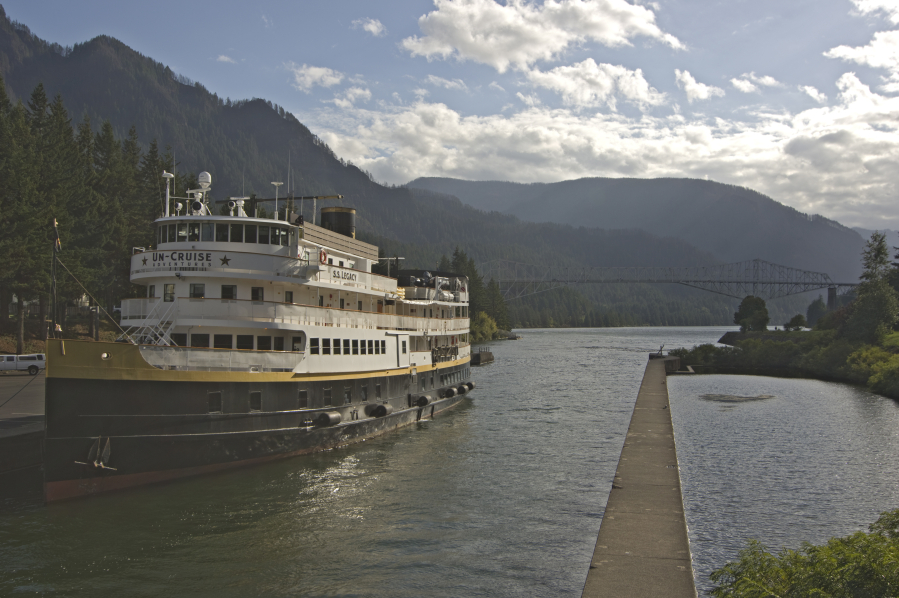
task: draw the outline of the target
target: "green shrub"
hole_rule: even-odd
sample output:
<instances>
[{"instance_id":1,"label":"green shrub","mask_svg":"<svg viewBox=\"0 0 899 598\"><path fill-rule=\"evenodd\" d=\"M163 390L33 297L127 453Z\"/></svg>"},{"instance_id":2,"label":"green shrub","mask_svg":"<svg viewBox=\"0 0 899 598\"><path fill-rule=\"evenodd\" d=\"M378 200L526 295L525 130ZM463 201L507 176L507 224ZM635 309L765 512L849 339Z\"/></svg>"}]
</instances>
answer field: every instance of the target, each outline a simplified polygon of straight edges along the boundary
<instances>
[{"instance_id":1,"label":"green shrub","mask_svg":"<svg viewBox=\"0 0 899 598\"><path fill-rule=\"evenodd\" d=\"M739 555L738 560L728 563L709 576L716 585L711 594L716 597L751 598L803 598L811 596L838 598L882 597L899 595L899 510L882 513L876 523L869 526L869 533L858 532L842 538L833 538L821 546L806 543L797 551L783 549L777 556L770 554L760 542L751 539Z\"/></svg>"}]
</instances>

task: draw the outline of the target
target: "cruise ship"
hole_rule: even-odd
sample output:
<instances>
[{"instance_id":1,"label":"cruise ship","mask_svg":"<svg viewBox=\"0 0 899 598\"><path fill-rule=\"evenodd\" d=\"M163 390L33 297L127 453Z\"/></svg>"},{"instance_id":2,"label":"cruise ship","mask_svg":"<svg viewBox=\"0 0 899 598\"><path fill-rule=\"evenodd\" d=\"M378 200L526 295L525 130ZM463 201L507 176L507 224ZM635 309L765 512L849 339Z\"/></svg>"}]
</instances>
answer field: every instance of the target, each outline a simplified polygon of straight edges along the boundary
<instances>
[{"instance_id":1,"label":"cruise ship","mask_svg":"<svg viewBox=\"0 0 899 598\"><path fill-rule=\"evenodd\" d=\"M164 214L155 221L156 247L134 249L130 267L131 281L146 290L143 297L122 300L121 323L125 332L116 343L49 339L46 375L45 499L50 502L252 464L351 444L435 415L459 403L471 391L468 278L451 272L400 269L393 278L372 272L378 260L378 248L355 238L355 209L336 207L321 208L320 225L307 223L276 200L273 216L260 218L259 202L246 198L230 198L224 211L210 199L211 175L201 172L199 189L188 191L186 199L167 196Z\"/></svg>"}]
</instances>

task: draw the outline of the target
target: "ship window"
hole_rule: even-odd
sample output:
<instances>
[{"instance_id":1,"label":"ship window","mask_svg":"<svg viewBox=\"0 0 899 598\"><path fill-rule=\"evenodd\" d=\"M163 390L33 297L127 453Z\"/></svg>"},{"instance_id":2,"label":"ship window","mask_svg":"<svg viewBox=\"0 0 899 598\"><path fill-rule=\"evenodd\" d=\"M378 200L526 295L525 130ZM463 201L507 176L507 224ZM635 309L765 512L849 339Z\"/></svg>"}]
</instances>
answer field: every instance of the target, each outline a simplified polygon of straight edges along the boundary
<instances>
[{"instance_id":1,"label":"ship window","mask_svg":"<svg viewBox=\"0 0 899 598\"><path fill-rule=\"evenodd\" d=\"M221 299L236 299L236 285L222 285L221 290Z\"/></svg>"},{"instance_id":2,"label":"ship window","mask_svg":"<svg viewBox=\"0 0 899 598\"><path fill-rule=\"evenodd\" d=\"M381 384L376 384L375 387L375 398L378 400L382 399L381 398Z\"/></svg>"},{"instance_id":3,"label":"ship window","mask_svg":"<svg viewBox=\"0 0 899 598\"><path fill-rule=\"evenodd\" d=\"M365 340L361 340L360 343L360 354L365 355L366 353L366 347Z\"/></svg>"},{"instance_id":4,"label":"ship window","mask_svg":"<svg viewBox=\"0 0 899 598\"><path fill-rule=\"evenodd\" d=\"M215 224L215 242L228 242L228 224Z\"/></svg>"},{"instance_id":5,"label":"ship window","mask_svg":"<svg viewBox=\"0 0 899 598\"><path fill-rule=\"evenodd\" d=\"M344 309L344 298L340 298L339 303L339 305L340 309Z\"/></svg>"},{"instance_id":6,"label":"ship window","mask_svg":"<svg viewBox=\"0 0 899 598\"><path fill-rule=\"evenodd\" d=\"M288 231L286 228L279 228L280 238L280 246L289 246Z\"/></svg>"},{"instance_id":7,"label":"ship window","mask_svg":"<svg viewBox=\"0 0 899 598\"><path fill-rule=\"evenodd\" d=\"M175 284L164 284L164 302L173 302L175 298Z\"/></svg>"},{"instance_id":8,"label":"ship window","mask_svg":"<svg viewBox=\"0 0 899 598\"><path fill-rule=\"evenodd\" d=\"M350 354L350 339L344 339L343 342L343 354L348 355Z\"/></svg>"},{"instance_id":9,"label":"ship window","mask_svg":"<svg viewBox=\"0 0 899 598\"><path fill-rule=\"evenodd\" d=\"M258 243L263 244L269 244L269 227L260 225L258 228Z\"/></svg>"},{"instance_id":10,"label":"ship window","mask_svg":"<svg viewBox=\"0 0 899 598\"><path fill-rule=\"evenodd\" d=\"M358 355L359 353L359 341L357 340L352 340L352 354L354 355Z\"/></svg>"},{"instance_id":11,"label":"ship window","mask_svg":"<svg viewBox=\"0 0 899 598\"><path fill-rule=\"evenodd\" d=\"M434 388L434 374L432 370L430 377L430 387L433 388Z\"/></svg>"},{"instance_id":12,"label":"ship window","mask_svg":"<svg viewBox=\"0 0 899 598\"><path fill-rule=\"evenodd\" d=\"M377 341L375 341L374 344L375 354L379 354L381 353L380 348L380 343Z\"/></svg>"},{"instance_id":13,"label":"ship window","mask_svg":"<svg viewBox=\"0 0 899 598\"><path fill-rule=\"evenodd\" d=\"M361 392L361 398L362 402L367 402L368 398L367 384L364 384L360 386Z\"/></svg>"},{"instance_id":14,"label":"ship window","mask_svg":"<svg viewBox=\"0 0 899 598\"><path fill-rule=\"evenodd\" d=\"M358 302L358 311L362 311L363 307L362 305L362 301L360 299Z\"/></svg>"},{"instance_id":15,"label":"ship window","mask_svg":"<svg viewBox=\"0 0 899 598\"><path fill-rule=\"evenodd\" d=\"M262 411L262 391L254 391L250 392L249 403L249 411Z\"/></svg>"},{"instance_id":16,"label":"ship window","mask_svg":"<svg viewBox=\"0 0 899 598\"><path fill-rule=\"evenodd\" d=\"M244 243L257 243L257 225L245 225L245 234Z\"/></svg>"},{"instance_id":17,"label":"ship window","mask_svg":"<svg viewBox=\"0 0 899 598\"><path fill-rule=\"evenodd\" d=\"M176 234L177 225L171 224L167 226L168 232L168 242L175 242L177 233Z\"/></svg>"},{"instance_id":18,"label":"ship window","mask_svg":"<svg viewBox=\"0 0 899 598\"><path fill-rule=\"evenodd\" d=\"M277 351L283 351L284 349L284 338L282 337L274 337L274 350Z\"/></svg>"},{"instance_id":19,"label":"ship window","mask_svg":"<svg viewBox=\"0 0 899 598\"><path fill-rule=\"evenodd\" d=\"M182 223L177 225L177 242L186 242L187 238L187 223Z\"/></svg>"},{"instance_id":20,"label":"ship window","mask_svg":"<svg viewBox=\"0 0 899 598\"><path fill-rule=\"evenodd\" d=\"M214 224L209 222L204 222L201 226L201 241L205 242L209 242L214 241Z\"/></svg>"},{"instance_id":21,"label":"ship window","mask_svg":"<svg viewBox=\"0 0 899 598\"><path fill-rule=\"evenodd\" d=\"M243 242L243 224L230 224L230 242Z\"/></svg>"},{"instance_id":22,"label":"ship window","mask_svg":"<svg viewBox=\"0 0 899 598\"><path fill-rule=\"evenodd\" d=\"M233 349L233 342L232 335L215 334L213 340L214 344L214 348L219 349Z\"/></svg>"},{"instance_id":23,"label":"ship window","mask_svg":"<svg viewBox=\"0 0 899 598\"><path fill-rule=\"evenodd\" d=\"M332 403L331 388L323 388L323 406L331 406Z\"/></svg>"},{"instance_id":24,"label":"ship window","mask_svg":"<svg viewBox=\"0 0 899 598\"><path fill-rule=\"evenodd\" d=\"M368 354L370 355L374 354L373 351L373 342L374 341L370 340L368 342Z\"/></svg>"},{"instance_id":25,"label":"ship window","mask_svg":"<svg viewBox=\"0 0 899 598\"><path fill-rule=\"evenodd\" d=\"M155 285L149 285L148 290L148 298L155 298Z\"/></svg>"},{"instance_id":26,"label":"ship window","mask_svg":"<svg viewBox=\"0 0 899 598\"><path fill-rule=\"evenodd\" d=\"M170 335L173 342L176 346L183 347L187 347L187 335L184 333L174 333Z\"/></svg>"},{"instance_id":27,"label":"ship window","mask_svg":"<svg viewBox=\"0 0 899 598\"><path fill-rule=\"evenodd\" d=\"M461 307L457 307L459 306L455 307L455 317L461 317Z\"/></svg>"},{"instance_id":28,"label":"ship window","mask_svg":"<svg viewBox=\"0 0 899 598\"><path fill-rule=\"evenodd\" d=\"M208 405L208 413L223 413L222 396L221 390L216 392L211 392L207 393Z\"/></svg>"},{"instance_id":29,"label":"ship window","mask_svg":"<svg viewBox=\"0 0 899 598\"><path fill-rule=\"evenodd\" d=\"M323 307L323 296L319 296L319 307Z\"/></svg>"},{"instance_id":30,"label":"ship window","mask_svg":"<svg viewBox=\"0 0 899 598\"><path fill-rule=\"evenodd\" d=\"M319 355L319 338L310 338L310 354Z\"/></svg>"},{"instance_id":31,"label":"ship window","mask_svg":"<svg viewBox=\"0 0 899 598\"><path fill-rule=\"evenodd\" d=\"M291 291L285 291L285 303L293 303L293 292Z\"/></svg>"},{"instance_id":32,"label":"ship window","mask_svg":"<svg viewBox=\"0 0 899 598\"><path fill-rule=\"evenodd\" d=\"M344 267L344 263L341 259L338 263L339 267Z\"/></svg>"},{"instance_id":33,"label":"ship window","mask_svg":"<svg viewBox=\"0 0 899 598\"><path fill-rule=\"evenodd\" d=\"M407 341L403 340L402 343L402 354L406 354L407 352Z\"/></svg>"},{"instance_id":34,"label":"ship window","mask_svg":"<svg viewBox=\"0 0 899 598\"><path fill-rule=\"evenodd\" d=\"M381 350L382 354L386 354L386 340L382 340L381 343Z\"/></svg>"},{"instance_id":35,"label":"ship window","mask_svg":"<svg viewBox=\"0 0 899 598\"><path fill-rule=\"evenodd\" d=\"M345 404L349 404L352 403L352 387L345 387L344 390L344 400Z\"/></svg>"},{"instance_id":36,"label":"ship window","mask_svg":"<svg viewBox=\"0 0 899 598\"><path fill-rule=\"evenodd\" d=\"M333 258L328 258L328 263L329 265L333 265Z\"/></svg>"},{"instance_id":37,"label":"ship window","mask_svg":"<svg viewBox=\"0 0 899 598\"><path fill-rule=\"evenodd\" d=\"M257 350L263 351L267 351L271 350L272 346L272 336L257 336L256 340Z\"/></svg>"},{"instance_id":38,"label":"ship window","mask_svg":"<svg viewBox=\"0 0 899 598\"><path fill-rule=\"evenodd\" d=\"M254 349L253 344L254 339L253 335L236 335L236 348L243 350L250 350Z\"/></svg>"},{"instance_id":39,"label":"ship window","mask_svg":"<svg viewBox=\"0 0 899 598\"><path fill-rule=\"evenodd\" d=\"M264 301L264 287L251 287L251 301Z\"/></svg>"},{"instance_id":40,"label":"ship window","mask_svg":"<svg viewBox=\"0 0 899 598\"><path fill-rule=\"evenodd\" d=\"M298 390L298 409L304 409L308 408L308 390Z\"/></svg>"},{"instance_id":41,"label":"ship window","mask_svg":"<svg viewBox=\"0 0 899 598\"><path fill-rule=\"evenodd\" d=\"M425 376L421 376L420 379L420 390L424 391L426 388L426 380Z\"/></svg>"},{"instance_id":42,"label":"ship window","mask_svg":"<svg viewBox=\"0 0 899 598\"><path fill-rule=\"evenodd\" d=\"M326 338L325 338L323 339L322 340L322 354L325 355L330 355L330 339Z\"/></svg>"},{"instance_id":43,"label":"ship window","mask_svg":"<svg viewBox=\"0 0 899 598\"><path fill-rule=\"evenodd\" d=\"M293 336L292 339L292 351L297 352L304 350L304 336Z\"/></svg>"},{"instance_id":44,"label":"ship window","mask_svg":"<svg viewBox=\"0 0 899 598\"><path fill-rule=\"evenodd\" d=\"M163 235L164 227L162 226L157 226L157 240L156 238L157 245L163 242Z\"/></svg>"},{"instance_id":45,"label":"ship window","mask_svg":"<svg viewBox=\"0 0 899 598\"><path fill-rule=\"evenodd\" d=\"M210 340L209 334L191 334L190 341L191 347L195 347L208 348Z\"/></svg>"},{"instance_id":46,"label":"ship window","mask_svg":"<svg viewBox=\"0 0 899 598\"><path fill-rule=\"evenodd\" d=\"M190 283L190 298L205 298L205 284L201 283Z\"/></svg>"},{"instance_id":47,"label":"ship window","mask_svg":"<svg viewBox=\"0 0 899 598\"><path fill-rule=\"evenodd\" d=\"M333 340L333 344L334 354L336 355L340 355L341 353L341 343L340 339L335 339Z\"/></svg>"},{"instance_id":48,"label":"ship window","mask_svg":"<svg viewBox=\"0 0 899 598\"><path fill-rule=\"evenodd\" d=\"M198 242L200 239L200 223L188 223L188 241L193 242Z\"/></svg>"}]
</instances>

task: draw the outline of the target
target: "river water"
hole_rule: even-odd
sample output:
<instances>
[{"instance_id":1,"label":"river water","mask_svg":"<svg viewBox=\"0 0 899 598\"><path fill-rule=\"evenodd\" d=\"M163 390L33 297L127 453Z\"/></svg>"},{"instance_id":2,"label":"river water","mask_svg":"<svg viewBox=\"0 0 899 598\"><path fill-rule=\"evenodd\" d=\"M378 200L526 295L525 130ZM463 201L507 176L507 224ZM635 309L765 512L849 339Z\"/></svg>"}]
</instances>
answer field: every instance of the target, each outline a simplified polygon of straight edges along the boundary
<instances>
[{"instance_id":1,"label":"river water","mask_svg":"<svg viewBox=\"0 0 899 598\"><path fill-rule=\"evenodd\" d=\"M728 328L641 328L625 329L524 331L522 341L494 343L496 363L472 370L478 387L461 406L445 414L359 445L253 468L49 506L42 506L33 475L0 479L0 596L21 593L73 596L178 594L221 597L255 595L378 596L580 596L648 351L715 341ZM697 586L708 589L707 573L732 558L751 536L775 548L862 530L880 511L899 506L899 409L894 402L848 386L811 381L723 376L668 378Z\"/></svg>"}]
</instances>

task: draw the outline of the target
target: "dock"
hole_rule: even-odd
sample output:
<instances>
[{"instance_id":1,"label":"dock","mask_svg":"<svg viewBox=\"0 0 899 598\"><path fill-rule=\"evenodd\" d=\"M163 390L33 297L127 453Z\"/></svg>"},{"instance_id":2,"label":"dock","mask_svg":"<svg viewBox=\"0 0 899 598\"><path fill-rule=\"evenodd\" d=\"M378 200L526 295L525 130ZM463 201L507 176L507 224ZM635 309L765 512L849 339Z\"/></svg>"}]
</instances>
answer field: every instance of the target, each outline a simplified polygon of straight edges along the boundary
<instances>
[{"instance_id":1,"label":"dock","mask_svg":"<svg viewBox=\"0 0 899 598\"><path fill-rule=\"evenodd\" d=\"M586 598L610 597L621 598L645 598L663 596L670 598L697 598L683 502L665 371L677 371L680 360L652 355L647 364L602 521L582 596Z\"/></svg>"},{"instance_id":2,"label":"dock","mask_svg":"<svg viewBox=\"0 0 899 598\"><path fill-rule=\"evenodd\" d=\"M13 372L0 375L0 474L24 469L41 465L43 455L42 451L44 434L44 399L45 375L42 370L36 377L23 372Z\"/></svg>"}]
</instances>

